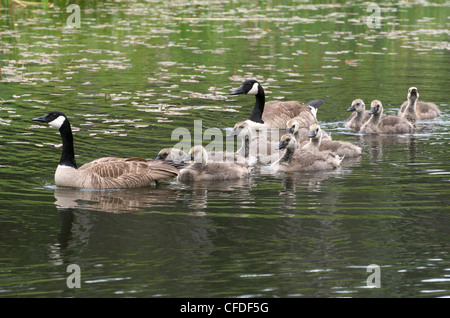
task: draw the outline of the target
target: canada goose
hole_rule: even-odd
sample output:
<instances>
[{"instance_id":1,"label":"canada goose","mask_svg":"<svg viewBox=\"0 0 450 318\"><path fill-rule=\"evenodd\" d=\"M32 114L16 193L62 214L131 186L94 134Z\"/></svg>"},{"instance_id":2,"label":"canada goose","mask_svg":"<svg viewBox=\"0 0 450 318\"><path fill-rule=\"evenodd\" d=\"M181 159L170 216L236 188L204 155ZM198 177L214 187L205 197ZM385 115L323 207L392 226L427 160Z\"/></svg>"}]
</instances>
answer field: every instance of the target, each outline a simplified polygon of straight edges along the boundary
<instances>
[{"instance_id":1,"label":"canada goose","mask_svg":"<svg viewBox=\"0 0 450 318\"><path fill-rule=\"evenodd\" d=\"M355 131L359 131L362 125L370 118L370 114L369 113L370 111L365 109L365 105L362 99L355 99L354 101L353 99L351 106L346 110L354 112L349 116L345 125L348 128Z\"/></svg>"},{"instance_id":2,"label":"canada goose","mask_svg":"<svg viewBox=\"0 0 450 318\"><path fill-rule=\"evenodd\" d=\"M206 181L217 180L238 179L248 177L252 169L247 164L235 162L212 162L208 160L208 153L203 146L193 146L190 150L185 160L192 162L181 170L178 179L180 181Z\"/></svg>"},{"instance_id":3,"label":"canada goose","mask_svg":"<svg viewBox=\"0 0 450 318\"><path fill-rule=\"evenodd\" d=\"M55 181L56 185L66 187L97 189L126 188L136 188L154 185L157 180L175 177L179 174L179 170L170 165L157 161L151 161L140 158L123 158L109 157L101 158L85 164L78 168L75 160L72 129L68 119L62 112L56 111L51 111L45 115L31 120L47 123L52 127L59 129L61 135L63 146L61 158L55 173Z\"/></svg>"},{"instance_id":4,"label":"canada goose","mask_svg":"<svg viewBox=\"0 0 450 318\"><path fill-rule=\"evenodd\" d=\"M313 152L331 152L338 155L348 157L356 157L362 155L362 148L353 144L349 142L341 141L334 141L330 139L322 139L322 130L318 124L312 124L309 130L309 138L310 140L308 144L304 145L301 149Z\"/></svg>"},{"instance_id":5,"label":"canada goose","mask_svg":"<svg viewBox=\"0 0 450 318\"><path fill-rule=\"evenodd\" d=\"M434 104L429 102L424 102L418 101L419 97L418 91L416 87L411 87L408 89L407 100L401 106L397 116L404 117L409 120L415 120L430 119L435 118L440 116L440 111L438 107Z\"/></svg>"},{"instance_id":6,"label":"canada goose","mask_svg":"<svg viewBox=\"0 0 450 318\"><path fill-rule=\"evenodd\" d=\"M250 125L256 129L269 129L273 128L286 129L286 122L290 119L296 117L300 117L312 122L316 122L316 113L319 106L323 104L323 100L315 100L311 101L306 104L294 101L283 102L279 101L275 101L265 102L265 95L263 87L255 80L245 80L240 87L233 91L230 95L246 94L255 96L256 102L253 110L247 121Z\"/></svg>"},{"instance_id":7,"label":"canada goose","mask_svg":"<svg viewBox=\"0 0 450 318\"><path fill-rule=\"evenodd\" d=\"M304 146L305 145L309 142L309 128L311 125L307 127L303 127L298 121L295 117L294 119L292 119L287 122L287 126L286 133L288 134L292 134L294 135L299 146L300 147ZM331 139L330 135L328 135L325 131L321 130L322 135L322 139Z\"/></svg>"},{"instance_id":8,"label":"canada goose","mask_svg":"<svg viewBox=\"0 0 450 318\"><path fill-rule=\"evenodd\" d=\"M378 100L373 100L371 104L370 114L371 118L361 127L360 131L361 133L378 134L396 134L413 133L414 127L407 119L403 117L389 116L382 117L383 113L383 108L382 103Z\"/></svg>"},{"instance_id":9,"label":"canada goose","mask_svg":"<svg viewBox=\"0 0 450 318\"><path fill-rule=\"evenodd\" d=\"M281 137L279 145L279 149L286 149L286 151L282 158L272 164L270 169L274 172L281 171L289 172L300 171L313 171L333 169L339 167L342 160L343 160L343 156L336 155L331 153L321 152L315 152L305 151L298 148L294 134L286 134Z\"/></svg>"},{"instance_id":10,"label":"canada goose","mask_svg":"<svg viewBox=\"0 0 450 318\"><path fill-rule=\"evenodd\" d=\"M182 149L172 148L164 148L159 151L159 152L155 158L155 160L167 160L175 162L180 162L185 158L187 154Z\"/></svg>"},{"instance_id":11,"label":"canada goose","mask_svg":"<svg viewBox=\"0 0 450 318\"><path fill-rule=\"evenodd\" d=\"M271 141L266 134L260 134L245 121L243 121L235 124L231 133L230 136L236 136L242 140L242 146L235 152L249 158L249 164L254 164L258 161L265 164L274 162L280 158L280 152L278 149L278 141Z\"/></svg>"}]
</instances>

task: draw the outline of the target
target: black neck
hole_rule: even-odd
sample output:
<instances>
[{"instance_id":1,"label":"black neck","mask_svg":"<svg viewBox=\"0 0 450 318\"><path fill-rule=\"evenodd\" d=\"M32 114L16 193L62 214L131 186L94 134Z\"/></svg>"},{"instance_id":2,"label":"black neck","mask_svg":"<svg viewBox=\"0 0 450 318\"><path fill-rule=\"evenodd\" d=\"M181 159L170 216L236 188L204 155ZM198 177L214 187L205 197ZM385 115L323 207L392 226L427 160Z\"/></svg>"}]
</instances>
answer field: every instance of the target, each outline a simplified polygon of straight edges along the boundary
<instances>
[{"instance_id":1,"label":"black neck","mask_svg":"<svg viewBox=\"0 0 450 318\"><path fill-rule=\"evenodd\" d=\"M259 123L264 124L264 121L262 119L262 115L264 110L265 100L265 94L263 89L259 84L258 88L258 92L256 96L255 95L256 101L256 102L253 110L251 114L248 119L255 122Z\"/></svg>"},{"instance_id":2,"label":"black neck","mask_svg":"<svg viewBox=\"0 0 450 318\"><path fill-rule=\"evenodd\" d=\"M73 136L70 124L68 120L66 119L62 126L59 129L61 135L63 146L63 148L61 157L60 162L59 164L62 165L77 168L76 162L75 160L73 140Z\"/></svg>"}]
</instances>

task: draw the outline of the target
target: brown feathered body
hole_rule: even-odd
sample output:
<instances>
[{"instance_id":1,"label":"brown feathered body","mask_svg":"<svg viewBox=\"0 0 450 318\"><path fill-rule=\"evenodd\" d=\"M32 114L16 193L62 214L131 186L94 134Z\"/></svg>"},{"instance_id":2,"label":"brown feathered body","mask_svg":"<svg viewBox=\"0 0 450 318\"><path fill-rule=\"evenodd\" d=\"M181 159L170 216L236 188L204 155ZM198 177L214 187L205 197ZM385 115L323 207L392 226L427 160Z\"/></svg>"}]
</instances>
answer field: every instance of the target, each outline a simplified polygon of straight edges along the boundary
<instances>
[{"instance_id":1,"label":"brown feathered body","mask_svg":"<svg viewBox=\"0 0 450 318\"><path fill-rule=\"evenodd\" d=\"M210 181L217 180L215 181L234 179L241 179L249 176L251 169L247 164L248 163L224 161L222 157L218 157L219 162L212 161L204 147L200 146L193 146L187 155L191 157L192 162L181 170L177 180L182 181Z\"/></svg>"},{"instance_id":2,"label":"brown feathered body","mask_svg":"<svg viewBox=\"0 0 450 318\"><path fill-rule=\"evenodd\" d=\"M355 131L359 131L362 125L370 119L370 117L369 110L365 110L362 112L354 112L349 116L345 125L348 128Z\"/></svg>"},{"instance_id":3,"label":"brown feathered body","mask_svg":"<svg viewBox=\"0 0 450 318\"><path fill-rule=\"evenodd\" d=\"M403 117L389 116L383 116L383 108L381 103L378 99L371 102L371 118L361 127L360 132L370 134L398 134L413 133L414 129L413 124Z\"/></svg>"}]
</instances>

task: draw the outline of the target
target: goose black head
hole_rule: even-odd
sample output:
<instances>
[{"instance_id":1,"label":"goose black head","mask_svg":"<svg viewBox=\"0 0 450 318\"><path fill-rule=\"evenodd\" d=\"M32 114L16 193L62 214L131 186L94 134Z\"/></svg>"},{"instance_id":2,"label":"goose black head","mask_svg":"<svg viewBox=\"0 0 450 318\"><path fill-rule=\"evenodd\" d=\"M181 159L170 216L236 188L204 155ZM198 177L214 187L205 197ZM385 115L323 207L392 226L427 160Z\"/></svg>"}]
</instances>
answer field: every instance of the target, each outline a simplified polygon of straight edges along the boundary
<instances>
[{"instance_id":1,"label":"goose black head","mask_svg":"<svg viewBox=\"0 0 450 318\"><path fill-rule=\"evenodd\" d=\"M45 115L35 118L31 119L34 121L37 121L46 123L53 127L58 129L68 120L66 116L62 112L58 111L51 111Z\"/></svg>"},{"instance_id":2,"label":"goose black head","mask_svg":"<svg viewBox=\"0 0 450 318\"><path fill-rule=\"evenodd\" d=\"M260 91L262 88L259 83L255 80L245 80L240 87L233 91L230 95L246 94L249 95L257 95Z\"/></svg>"},{"instance_id":3,"label":"goose black head","mask_svg":"<svg viewBox=\"0 0 450 318\"><path fill-rule=\"evenodd\" d=\"M320 126L316 124L312 124L314 125L311 125L309 131L308 138L319 138L320 136Z\"/></svg>"}]
</instances>

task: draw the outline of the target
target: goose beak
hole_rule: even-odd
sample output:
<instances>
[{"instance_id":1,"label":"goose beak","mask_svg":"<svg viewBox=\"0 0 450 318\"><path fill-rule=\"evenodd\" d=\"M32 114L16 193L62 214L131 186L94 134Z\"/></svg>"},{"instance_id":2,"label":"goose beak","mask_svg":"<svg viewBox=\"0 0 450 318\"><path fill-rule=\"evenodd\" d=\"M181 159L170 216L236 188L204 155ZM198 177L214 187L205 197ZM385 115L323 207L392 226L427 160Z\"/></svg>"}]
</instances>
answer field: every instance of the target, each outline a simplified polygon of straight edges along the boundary
<instances>
[{"instance_id":1,"label":"goose beak","mask_svg":"<svg viewBox=\"0 0 450 318\"><path fill-rule=\"evenodd\" d=\"M245 93L244 90L243 86L241 86L235 90L231 93L230 94L230 95L234 95L243 94Z\"/></svg>"},{"instance_id":2,"label":"goose beak","mask_svg":"<svg viewBox=\"0 0 450 318\"><path fill-rule=\"evenodd\" d=\"M347 110L348 111L355 111L356 110L354 106L355 105L351 105Z\"/></svg>"},{"instance_id":3,"label":"goose beak","mask_svg":"<svg viewBox=\"0 0 450 318\"><path fill-rule=\"evenodd\" d=\"M162 160L161 156L159 155L157 155L154 160Z\"/></svg>"},{"instance_id":4,"label":"goose beak","mask_svg":"<svg viewBox=\"0 0 450 318\"><path fill-rule=\"evenodd\" d=\"M45 122L43 123L47 122L46 120L46 116L48 115L44 115L36 118L33 118L32 121L34 121Z\"/></svg>"},{"instance_id":5,"label":"goose beak","mask_svg":"<svg viewBox=\"0 0 450 318\"><path fill-rule=\"evenodd\" d=\"M376 109L373 107L372 107L369 112L369 115L372 115L376 113Z\"/></svg>"},{"instance_id":6,"label":"goose beak","mask_svg":"<svg viewBox=\"0 0 450 318\"><path fill-rule=\"evenodd\" d=\"M310 131L308 135L308 138L312 138L316 136L316 132L314 131Z\"/></svg>"},{"instance_id":7,"label":"goose beak","mask_svg":"<svg viewBox=\"0 0 450 318\"><path fill-rule=\"evenodd\" d=\"M286 134L293 134L294 133L293 128L287 128L286 130Z\"/></svg>"}]
</instances>

